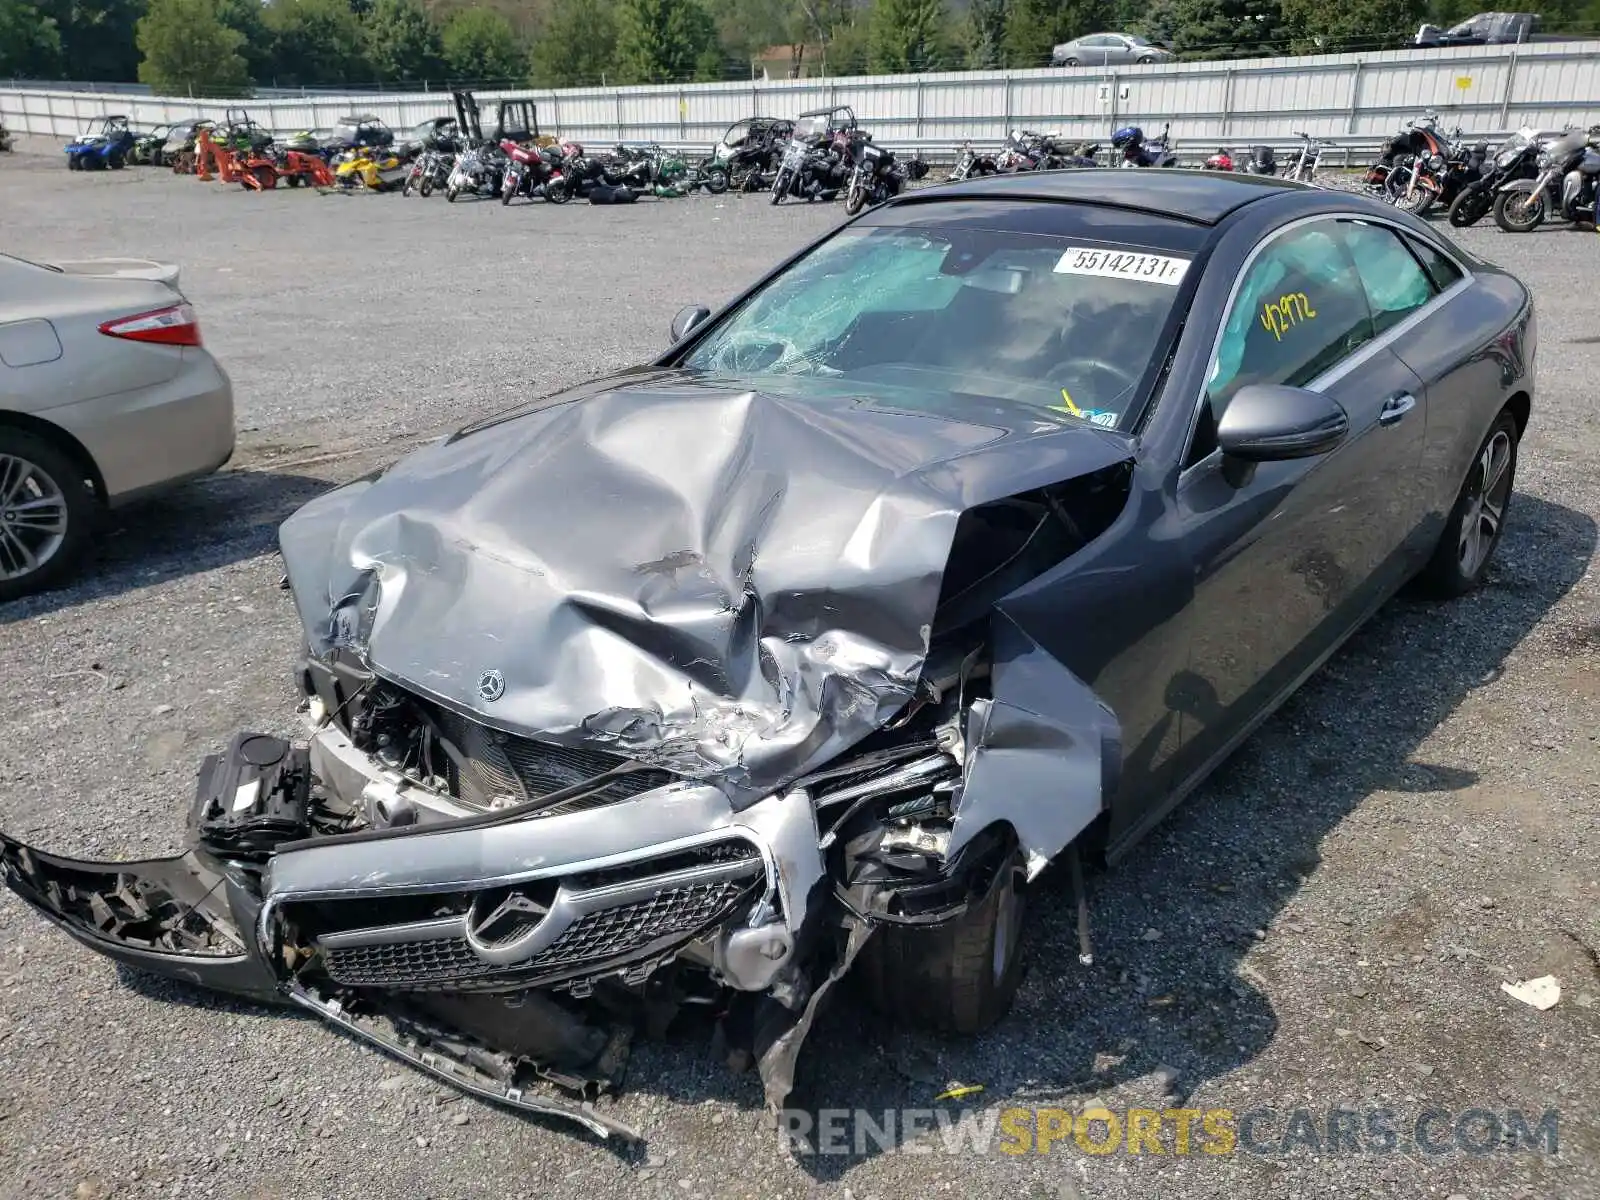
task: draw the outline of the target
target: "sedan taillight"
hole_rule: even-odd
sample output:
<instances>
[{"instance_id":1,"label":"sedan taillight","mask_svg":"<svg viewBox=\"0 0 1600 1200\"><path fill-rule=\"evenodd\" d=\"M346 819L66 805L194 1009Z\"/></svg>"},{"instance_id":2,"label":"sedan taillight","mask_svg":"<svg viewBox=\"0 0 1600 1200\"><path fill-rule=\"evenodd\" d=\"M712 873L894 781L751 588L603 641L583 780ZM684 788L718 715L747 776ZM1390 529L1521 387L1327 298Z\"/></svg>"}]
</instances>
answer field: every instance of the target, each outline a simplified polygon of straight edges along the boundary
<instances>
[{"instance_id":1,"label":"sedan taillight","mask_svg":"<svg viewBox=\"0 0 1600 1200\"><path fill-rule=\"evenodd\" d=\"M151 343L184 346L200 346L202 341L197 317L190 303L182 303L168 307L105 322L98 326L100 332L109 336Z\"/></svg>"}]
</instances>

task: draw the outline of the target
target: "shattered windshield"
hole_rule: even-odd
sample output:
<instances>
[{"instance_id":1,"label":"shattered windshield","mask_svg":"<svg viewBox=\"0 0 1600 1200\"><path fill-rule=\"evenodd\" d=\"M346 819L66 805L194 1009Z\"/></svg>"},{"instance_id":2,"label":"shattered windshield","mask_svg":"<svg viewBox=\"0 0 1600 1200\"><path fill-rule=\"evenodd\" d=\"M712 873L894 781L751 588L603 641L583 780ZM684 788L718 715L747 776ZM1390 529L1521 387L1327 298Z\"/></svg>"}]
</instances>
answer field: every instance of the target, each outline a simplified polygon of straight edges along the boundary
<instances>
[{"instance_id":1,"label":"shattered windshield","mask_svg":"<svg viewBox=\"0 0 1600 1200\"><path fill-rule=\"evenodd\" d=\"M739 378L814 375L864 387L897 389L897 401L915 392L1028 402L1111 427L1119 423L1157 347L1189 261L1185 258L1052 236L966 228L938 230L856 227L830 239L771 281L700 342L680 364L687 369Z\"/></svg>"}]
</instances>

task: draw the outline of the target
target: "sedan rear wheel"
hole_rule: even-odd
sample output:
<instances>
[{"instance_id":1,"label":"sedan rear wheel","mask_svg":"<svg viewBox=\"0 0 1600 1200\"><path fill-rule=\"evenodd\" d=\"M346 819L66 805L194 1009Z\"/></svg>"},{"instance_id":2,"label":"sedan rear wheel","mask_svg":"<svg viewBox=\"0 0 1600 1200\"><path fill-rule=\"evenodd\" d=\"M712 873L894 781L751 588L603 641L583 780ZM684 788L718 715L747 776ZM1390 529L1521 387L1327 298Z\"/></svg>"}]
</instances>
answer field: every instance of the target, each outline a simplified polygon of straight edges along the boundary
<instances>
[{"instance_id":1,"label":"sedan rear wheel","mask_svg":"<svg viewBox=\"0 0 1600 1200\"><path fill-rule=\"evenodd\" d=\"M81 469L51 444L30 434L0 429L0 601L9 600L48 587L72 567L86 546L94 513L94 498Z\"/></svg>"},{"instance_id":2,"label":"sedan rear wheel","mask_svg":"<svg viewBox=\"0 0 1600 1200\"><path fill-rule=\"evenodd\" d=\"M1509 412L1502 412L1479 448L1433 556L1419 577L1419 584L1430 593L1445 598L1462 595L1479 585L1503 533L1505 518L1514 486L1519 432L1515 417Z\"/></svg>"}]
</instances>

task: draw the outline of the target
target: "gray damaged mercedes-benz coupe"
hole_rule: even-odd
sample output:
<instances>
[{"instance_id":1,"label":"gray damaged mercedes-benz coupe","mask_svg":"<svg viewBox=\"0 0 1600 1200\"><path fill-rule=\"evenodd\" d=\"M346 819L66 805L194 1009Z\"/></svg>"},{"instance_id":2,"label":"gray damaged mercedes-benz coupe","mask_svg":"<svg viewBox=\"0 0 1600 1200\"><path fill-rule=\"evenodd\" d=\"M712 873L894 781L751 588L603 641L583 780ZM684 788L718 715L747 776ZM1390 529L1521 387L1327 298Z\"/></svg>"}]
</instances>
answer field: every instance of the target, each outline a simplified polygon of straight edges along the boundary
<instances>
[{"instance_id":1,"label":"gray damaged mercedes-benz coupe","mask_svg":"<svg viewBox=\"0 0 1600 1200\"><path fill-rule=\"evenodd\" d=\"M1019 934L1030 884L1055 860L1071 869L1082 909L1081 856L1120 857L1403 584L1453 597L1475 587L1500 540L1533 394L1535 322L1528 290L1411 217L1354 195L1275 180L1159 170L1017 176L916 191L870 211L795 255L718 313L686 308L658 360L483 421L307 505L282 526L280 546L308 650L298 670L309 740L244 733L202 766L186 853L144 862L76 862L0 837L6 883L74 939L130 966L311 1010L371 1044L480 1096L630 1136L591 1099L618 1080L633 1030L659 1029L686 1005L716 1005L727 1042L758 1065L772 1106L789 1094L799 1044L842 978L899 1020L973 1033L1002 1018L1019 983Z\"/></svg>"}]
</instances>

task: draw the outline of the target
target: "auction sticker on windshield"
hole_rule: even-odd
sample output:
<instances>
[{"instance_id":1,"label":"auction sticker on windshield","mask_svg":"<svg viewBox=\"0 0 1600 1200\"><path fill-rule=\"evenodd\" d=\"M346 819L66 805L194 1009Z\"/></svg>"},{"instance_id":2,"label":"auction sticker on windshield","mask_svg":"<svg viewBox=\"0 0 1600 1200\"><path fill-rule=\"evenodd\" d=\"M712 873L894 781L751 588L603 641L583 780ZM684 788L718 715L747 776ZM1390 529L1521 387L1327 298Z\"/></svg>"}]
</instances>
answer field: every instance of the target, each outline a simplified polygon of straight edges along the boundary
<instances>
[{"instance_id":1,"label":"auction sticker on windshield","mask_svg":"<svg viewBox=\"0 0 1600 1200\"><path fill-rule=\"evenodd\" d=\"M1078 247L1068 247L1054 268L1053 272L1139 280L1175 286L1183 279L1190 259L1153 254Z\"/></svg>"}]
</instances>

